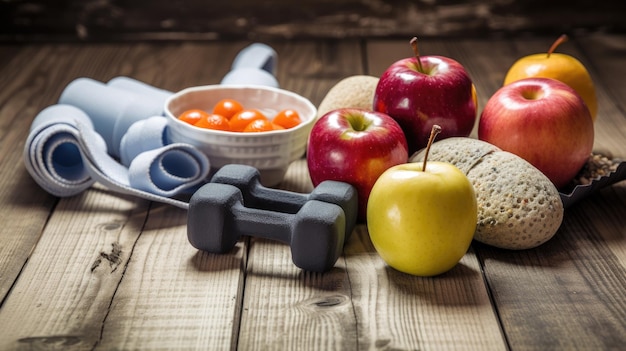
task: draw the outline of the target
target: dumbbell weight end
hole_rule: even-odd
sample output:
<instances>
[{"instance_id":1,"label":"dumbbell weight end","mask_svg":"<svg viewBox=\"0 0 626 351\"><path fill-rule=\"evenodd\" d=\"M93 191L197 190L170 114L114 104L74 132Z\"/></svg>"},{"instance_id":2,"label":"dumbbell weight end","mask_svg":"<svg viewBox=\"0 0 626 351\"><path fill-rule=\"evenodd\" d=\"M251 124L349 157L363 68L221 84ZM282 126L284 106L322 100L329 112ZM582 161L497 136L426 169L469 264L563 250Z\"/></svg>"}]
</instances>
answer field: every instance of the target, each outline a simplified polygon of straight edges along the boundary
<instances>
[{"instance_id":1,"label":"dumbbell weight end","mask_svg":"<svg viewBox=\"0 0 626 351\"><path fill-rule=\"evenodd\" d=\"M232 218L232 208L236 206L242 201L241 194L226 188L219 188L213 189L208 183L204 185L195 192L190 199L189 204L187 223L187 231L188 239L192 246L200 250L215 253L225 253L231 250L235 245L240 237L239 233L235 230Z\"/></svg>"},{"instance_id":2,"label":"dumbbell weight end","mask_svg":"<svg viewBox=\"0 0 626 351\"><path fill-rule=\"evenodd\" d=\"M291 244L292 259L295 265L305 270L317 272L325 272L332 268L341 254L345 243L346 221L343 209L335 204L314 200L310 200L305 203L297 214L292 231Z\"/></svg>"},{"instance_id":3,"label":"dumbbell weight end","mask_svg":"<svg viewBox=\"0 0 626 351\"><path fill-rule=\"evenodd\" d=\"M315 187L309 196L309 200L317 200L336 204L342 208L344 212L346 220L346 230L345 235L347 241L357 223L358 207L358 195L355 187L347 183L333 180L327 180L322 182Z\"/></svg>"}]
</instances>

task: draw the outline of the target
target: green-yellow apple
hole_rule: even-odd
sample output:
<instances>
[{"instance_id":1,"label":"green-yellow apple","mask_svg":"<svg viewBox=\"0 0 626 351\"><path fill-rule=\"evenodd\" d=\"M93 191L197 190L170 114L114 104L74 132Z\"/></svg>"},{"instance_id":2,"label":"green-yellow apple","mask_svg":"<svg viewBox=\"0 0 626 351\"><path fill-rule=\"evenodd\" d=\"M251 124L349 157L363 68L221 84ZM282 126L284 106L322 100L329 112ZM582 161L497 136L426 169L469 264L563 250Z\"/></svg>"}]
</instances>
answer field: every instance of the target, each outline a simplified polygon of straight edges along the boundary
<instances>
[{"instance_id":1,"label":"green-yellow apple","mask_svg":"<svg viewBox=\"0 0 626 351\"><path fill-rule=\"evenodd\" d=\"M553 53L559 44L567 40L567 36L562 34L553 44L547 53L539 53L526 56L519 59L511 66L506 75L504 81L505 85L524 78L539 77L556 79L565 83L571 87L582 97L590 111L592 117L595 122L598 108L594 84L591 77L585 66L579 60L572 56L561 53Z\"/></svg>"},{"instance_id":2,"label":"green-yellow apple","mask_svg":"<svg viewBox=\"0 0 626 351\"><path fill-rule=\"evenodd\" d=\"M572 180L587 161L592 151L594 140L594 124L589 112L582 99L571 87L555 79L543 78L526 78L501 87L487 102L480 117L478 128L478 138L521 157L533 165L548 177L558 189L562 188Z\"/></svg>"},{"instance_id":3,"label":"green-yellow apple","mask_svg":"<svg viewBox=\"0 0 626 351\"><path fill-rule=\"evenodd\" d=\"M458 62L450 58L441 56L419 56L415 37L411 41L415 56L399 60L390 65L380 78L374 94L373 109L387 114L396 119L403 129L409 146L409 153L411 154L425 147L427 143L432 126L436 124L442 127L441 138L456 136L469 136L474 126L477 115L477 100L475 88L465 68Z\"/></svg>"},{"instance_id":4,"label":"green-yellow apple","mask_svg":"<svg viewBox=\"0 0 626 351\"><path fill-rule=\"evenodd\" d=\"M477 223L477 201L473 186L463 172L453 165L445 162L428 162L420 163L408 163L391 167L378 178L370 194L367 210L367 226L371 240L377 252L388 265L401 272L419 276L432 276L442 274L455 266L467 251L472 241Z\"/></svg>"}]
</instances>

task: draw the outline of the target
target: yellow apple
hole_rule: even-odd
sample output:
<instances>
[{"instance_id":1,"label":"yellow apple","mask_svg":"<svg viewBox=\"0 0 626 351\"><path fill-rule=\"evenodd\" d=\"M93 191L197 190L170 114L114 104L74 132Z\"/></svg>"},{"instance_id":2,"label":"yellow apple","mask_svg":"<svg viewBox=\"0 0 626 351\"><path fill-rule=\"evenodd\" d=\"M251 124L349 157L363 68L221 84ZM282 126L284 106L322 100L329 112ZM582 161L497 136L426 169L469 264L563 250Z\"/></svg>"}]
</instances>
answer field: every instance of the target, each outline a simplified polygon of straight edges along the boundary
<instances>
[{"instance_id":1,"label":"yellow apple","mask_svg":"<svg viewBox=\"0 0 626 351\"><path fill-rule=\"evenodd\" d=\"M477 223L477 200L473 186L464 173L452 164L444 162L427 162L422 163L407 163L394 166L386 170L378 179L372 188L367 207L367 226L371 240L377 252L387 264L398 271L419 276L432 276L444 273L454 267L466 253L472 241Z\"/></svg>"},{"instance_id":2,"label":"yellow apple","mask_svg":"<svg viewBox=\"0 0 626 351\"><path fill-rule=\"evenodd\" d=\"M562 35L553 44L550 48L547 53L542 53L534 54L520 58L511 66L506 75L504 81L504 85L526 78L538 77L555 79L567 84L575 90L583 99L588 108L593 120L596 120L598 107L594 85L591 76L583 64L577 59L567 54L557 53L553 52L559 44L567 40L567 35Z\"/></svg>"}]
</instances>

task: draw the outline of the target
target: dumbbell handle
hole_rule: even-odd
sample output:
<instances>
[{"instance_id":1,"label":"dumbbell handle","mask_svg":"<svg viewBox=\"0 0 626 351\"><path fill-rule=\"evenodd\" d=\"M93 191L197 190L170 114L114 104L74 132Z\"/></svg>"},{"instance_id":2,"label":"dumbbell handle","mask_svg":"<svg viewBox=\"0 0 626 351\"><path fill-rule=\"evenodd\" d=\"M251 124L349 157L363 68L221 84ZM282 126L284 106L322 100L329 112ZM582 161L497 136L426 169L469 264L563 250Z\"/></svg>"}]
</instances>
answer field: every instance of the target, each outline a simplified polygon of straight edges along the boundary
<instances>
[{"instance_id":1,"label":"dumbbell handle","mask_svg":"<svg viewBox=\"0 0 626 351\"><path fill-rule=\"evenodd\" d=\"M257 186L246 190L248 190L250 196L244 192L244 198L248 207L252 207L260 209L271 210L280 209L285 212L294 214L298 212L303 205L309 200L309 195L280 189L275 189L261 186Z\"/></svg>"},{"instance_id":2,"label":"dumbbell handle","mask_svg":"<svg viewBox=\"0 0 626 351\"><path fill-rule=\"evenodd\" d=\"M265 210L263 209L247 208L240 203L236 203L231 209L233 215L232 222L234 231L242 235L258 237L281 242L289 245L291 242L291 233L292 235L291 224L293 214Z\"/></svg>"},{"instance_id":3,"label":"dumbbell handle","mask_svg":"<svg viewBox=\"0 0 626 351\"><path fill-rule=\"evenodd\" d=\"M310 194L294 192L285 190L265 187L257 183L257 186L241 189L247 207L251 207L273 211L277 209L284 212L294 214L298 212L305 203L312 200L317 200L336 204L344 207L346 219L346 229L345 238L349 238L356 224L357 208L357 199L355 194L352 202L339 202L340 197L332 193L315 193L316 190ZM329 183L333 181L326 181Z\"/></svg>"}]
</instances>

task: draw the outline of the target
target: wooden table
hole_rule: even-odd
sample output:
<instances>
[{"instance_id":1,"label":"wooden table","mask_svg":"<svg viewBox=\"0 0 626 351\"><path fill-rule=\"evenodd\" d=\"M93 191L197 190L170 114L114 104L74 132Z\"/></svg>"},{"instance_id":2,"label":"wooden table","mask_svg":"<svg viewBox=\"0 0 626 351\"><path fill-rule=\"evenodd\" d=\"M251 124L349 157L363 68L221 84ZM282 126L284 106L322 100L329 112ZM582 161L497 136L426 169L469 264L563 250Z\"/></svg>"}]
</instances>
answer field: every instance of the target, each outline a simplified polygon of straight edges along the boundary
<instances>
[{"instance_id":1,"label":"wooden table","mask_svg":"<svg viewBox=\"0 0 626 351\"><path fill-rule=\"evenodd\" d=\"M171 91L197 85L217 83L228 70L232 59L247 42L168 42L11 44L0 46L0 228L0 350L132 350L136 349L343 350L436 350L457 349L492 350L619 350L626 342L626 182L606 188L568 210L557 236L537 249L511 252L475 243L459 264L448 273L428 279L405 275L386 266L373 249L365 225L358 226L333 270L324 274L307 273L293 266L288 246L264 240L242 240L232 252L221 256L196 251L186 240L186 211L170 206L115 194L98 185L77 196L59 199L46 193L33 181L23 166L22 151L30 124L39 111L56 102L62 89L77 76L105 81L116 76L129 76ZM358 74L380 75L392 61L411 55L408 40L310 41L268 43L279 52L278 78L283 88L297 92L318 105L330 87L346 76ZM579 34L558 50L576 55L589 67L596 84L600 107L596 130L596 147L626 157L626 35ZM477 87L481 107L500 86L507 68L520 56L546 50L555 38L495 38L423 40L421 52L454 57L467 68ZM304 192L312 190L304 159L293 162L280 188Z\"/></svg>"}]
</instances>

